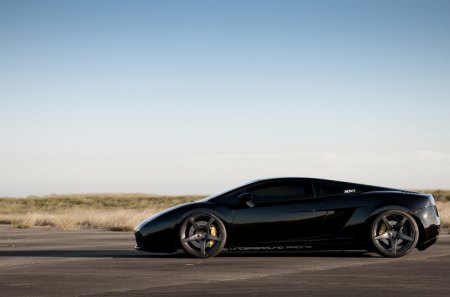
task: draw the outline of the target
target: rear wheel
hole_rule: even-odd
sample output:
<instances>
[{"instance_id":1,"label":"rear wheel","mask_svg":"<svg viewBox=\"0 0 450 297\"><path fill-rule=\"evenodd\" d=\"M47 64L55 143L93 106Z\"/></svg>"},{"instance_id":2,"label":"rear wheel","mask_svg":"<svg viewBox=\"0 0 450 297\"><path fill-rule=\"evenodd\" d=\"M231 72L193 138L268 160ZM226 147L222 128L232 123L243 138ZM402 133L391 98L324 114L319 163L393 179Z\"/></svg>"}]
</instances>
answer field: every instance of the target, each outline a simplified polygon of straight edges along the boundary
<instances>
[{"instance_id":1,"label":"rear wheel","mask_svg":"<svg viewBox=\"0 0 450 297\"><path fill-rule=\"evenodd\" d=\"M186 252L195 257L205 258L208 257L212 257L218 254L222 250L225 245L227 236L225 227L222 221L216 216L212 214L195 214L187 217L183 222L180 229L180 241L183 248Z\"/></svg>"},{"instance_id":2,"label":"rear wheel","mask_svg":"<svg viewBox=\"0 0 450 297\"><path fill-rule=\"evenodd\" d=\"M419 232L417 224L412 216L402 211L394 210L390 210L382 213L373 221L371 231L371 237L372 243L378 253L386 257L400 257L405 255L411 251L416 246L419 236Z\"/></svg>"}]
</instances>

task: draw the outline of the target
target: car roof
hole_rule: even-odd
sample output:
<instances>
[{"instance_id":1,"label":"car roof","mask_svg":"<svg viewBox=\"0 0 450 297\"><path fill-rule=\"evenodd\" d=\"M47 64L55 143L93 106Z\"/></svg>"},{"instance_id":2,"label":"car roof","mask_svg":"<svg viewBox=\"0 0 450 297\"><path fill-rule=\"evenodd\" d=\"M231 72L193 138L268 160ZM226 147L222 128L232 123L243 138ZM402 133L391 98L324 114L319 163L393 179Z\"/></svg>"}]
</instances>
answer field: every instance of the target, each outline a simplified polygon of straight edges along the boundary
<instances>
[{"instance_id":1,"label":"car roof","mask_svg":"<svg viewBox=\"0 0 450 297\"><path fill-rule=\"evenodd\" d=\"M337 184L347 185L351 185L356 187L360 187L371 188L374 190L379 190L400 191L405 191L403 190L386 187L371 185L358 183L343 181L324 179L320 178L308 177L271 177L273 178L268 178L258 179L248 183L243 186L250 185L262 182L279 181L287 180L285 181L294 180L302 180L314 182L314 181L318 182L339 183Z\"/></svg>"}]
</instances>

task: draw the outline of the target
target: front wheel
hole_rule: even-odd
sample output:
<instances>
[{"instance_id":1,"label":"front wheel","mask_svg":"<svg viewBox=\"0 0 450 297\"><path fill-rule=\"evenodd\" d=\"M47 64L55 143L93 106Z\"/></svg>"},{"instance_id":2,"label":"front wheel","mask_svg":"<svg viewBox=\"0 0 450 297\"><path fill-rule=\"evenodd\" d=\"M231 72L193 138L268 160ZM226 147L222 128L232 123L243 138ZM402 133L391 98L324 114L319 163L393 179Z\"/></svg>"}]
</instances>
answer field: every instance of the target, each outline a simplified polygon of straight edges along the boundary
<instances>
[{"instance_id":1,"label":"front wheel","mask_svg":"<svg viewBox=\"0 0 450 297\"><path fill-rule=\"evenodd\" d=\"M195 214L187 217L183 222L180 229L180 241L184 250L192 256L201 258L212 257L218 254L224 248L227 238L226 229L222 221L216 216L212 214Z\"/></svg>"},{"instance_id":2,"label":"front wheel","mask_svg":"<svg viewBox=\"0 0 450 297\"><path fill-rule=\"evenodd\" d=\"M412 216L402 211L394 210L389 210L382 213L373 221L371 231L371 241L377 252L381 255L387 257L400 257L405 255L411 251L416 245L419 237L419 233L417 224Z\"/></svg>"}]
</instances>

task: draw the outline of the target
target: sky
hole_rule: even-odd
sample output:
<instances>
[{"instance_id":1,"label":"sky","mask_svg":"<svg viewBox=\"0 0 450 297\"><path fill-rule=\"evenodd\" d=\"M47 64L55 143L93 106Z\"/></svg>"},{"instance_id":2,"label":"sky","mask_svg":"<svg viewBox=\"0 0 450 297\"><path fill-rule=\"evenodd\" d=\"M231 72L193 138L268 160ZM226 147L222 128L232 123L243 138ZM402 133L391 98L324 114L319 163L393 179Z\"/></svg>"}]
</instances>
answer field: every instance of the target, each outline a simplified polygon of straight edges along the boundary
<instances>
[{"instance_id":1,"label":"sky","mask_svg":"<svg viewBox=\"0 0 450 297\"><path fill-rule=\"evenodd\" d=\"M15 196L100 192L104 193L207 194L221 191L255 179L282 176L316 177L410 189L450 187L450 1L246 1L194 1L40 0L0 0L0 196Z\"/></svg>"}]
</instances>

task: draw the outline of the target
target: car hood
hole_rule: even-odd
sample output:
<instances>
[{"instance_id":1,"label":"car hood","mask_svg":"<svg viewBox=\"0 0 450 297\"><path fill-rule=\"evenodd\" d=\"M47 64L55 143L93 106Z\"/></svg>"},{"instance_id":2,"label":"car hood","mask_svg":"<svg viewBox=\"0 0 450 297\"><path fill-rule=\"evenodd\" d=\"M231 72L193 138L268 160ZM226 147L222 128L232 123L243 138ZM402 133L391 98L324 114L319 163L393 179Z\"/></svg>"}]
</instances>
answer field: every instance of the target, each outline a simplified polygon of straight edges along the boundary
<instances>
[{"instance_id":1,"label":"car hood","mask_svg":"<svg viewBox=\"0 0 450 297\"><path fill-rule=\"evenodd\" d=\"M161 211L154 214L137 225L134 229L136 231L140 230L143 226L157 219L162 218L170 220L174 219L178 219L177 213L178 214L177 210L181 210L185 208L188 208L194 205L201 204L197 201L190 201L192 202L188 202L180 204L174 206Z\"/></svg>"}]
</instances>

